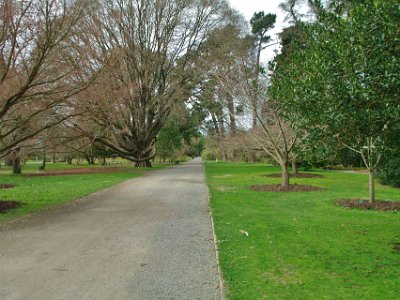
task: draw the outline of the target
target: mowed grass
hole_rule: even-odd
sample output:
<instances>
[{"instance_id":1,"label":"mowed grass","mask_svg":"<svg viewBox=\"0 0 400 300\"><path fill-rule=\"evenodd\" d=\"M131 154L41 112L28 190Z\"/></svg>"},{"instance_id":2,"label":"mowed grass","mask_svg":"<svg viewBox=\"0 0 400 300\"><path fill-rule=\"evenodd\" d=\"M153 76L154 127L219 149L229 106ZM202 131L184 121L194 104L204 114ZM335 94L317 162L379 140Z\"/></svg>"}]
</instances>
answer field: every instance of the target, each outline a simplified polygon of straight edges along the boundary
<instances>
[{"instance_id":1,"label":"mowed grass","mask_svg":"<svg viewBox=\"0 0 400 300\"><path fill-rule=\"evenodd\" d=\"M17 187L10 189L0 189L0 200L13 200L24 203L21 207L11 210L4 214L0 214L0 221L12 219L26 214L36 212L53 206L62 204L85 196L97 191L110 187L126 180L140 176L146 172L168 166L155 165L152 169L141 169L127 168L125 171L99 174L85 174L57 176L46 176L32 177L23 175L12 175L9 168L2 167L4 173L0 175L0 184L15 184ZM79 165L81 166L62 164L49 164L47 170L58 170L63 169L89 167L86 165ZM36 166L28 165L22 168L24 173L38 172ZM102 167L98 165L90 167Z\"/></svg>"},{"instance_id":2,"label":"mowed grass","mask_svg":"<svg viewBox=\"0 0 400 300\"><path fill-rule=\"evenodd\" d=\"M256 184L280 183L280 179L262 177L263 174L280 172L278 167L259 165L220 163L208 163L206 167L206 175L211 197L211 204L220 255L220 263L230 300L287 299L400 299L400 252L395 249L395 244L400 242L400 213L356 210L351 210L335 205L336 200L347 198L368 197L368 176L364 174L349 174L334 172L316 172L326 177L313 179L292 179L290 183L309 184L325 188L323 192L279 193L249 191L249 186ZM400 201L400 190L383 186L377 184L377 198Z\"/></svg>"}]
</instances>

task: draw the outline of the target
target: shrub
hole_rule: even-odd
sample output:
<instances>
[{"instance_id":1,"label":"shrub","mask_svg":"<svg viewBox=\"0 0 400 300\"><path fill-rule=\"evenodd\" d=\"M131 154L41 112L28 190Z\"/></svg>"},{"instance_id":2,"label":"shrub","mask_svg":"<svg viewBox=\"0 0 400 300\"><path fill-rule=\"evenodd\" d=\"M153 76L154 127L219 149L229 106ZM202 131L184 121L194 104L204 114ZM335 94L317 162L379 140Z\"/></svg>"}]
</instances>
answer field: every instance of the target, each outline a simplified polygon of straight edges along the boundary
<instances>
[{"instance_id":1,"label":"shrub","mask_svg":"<svg viewBox=\"0 0 400 300\"><path fill-rule=\"evenodd\" d=\"M394 154L396 153L386 156L381 166L380 174L379 175L379 179L382 184L389 185L391 186L400 188L400 153Z\"/></svg>"}]
</instances>

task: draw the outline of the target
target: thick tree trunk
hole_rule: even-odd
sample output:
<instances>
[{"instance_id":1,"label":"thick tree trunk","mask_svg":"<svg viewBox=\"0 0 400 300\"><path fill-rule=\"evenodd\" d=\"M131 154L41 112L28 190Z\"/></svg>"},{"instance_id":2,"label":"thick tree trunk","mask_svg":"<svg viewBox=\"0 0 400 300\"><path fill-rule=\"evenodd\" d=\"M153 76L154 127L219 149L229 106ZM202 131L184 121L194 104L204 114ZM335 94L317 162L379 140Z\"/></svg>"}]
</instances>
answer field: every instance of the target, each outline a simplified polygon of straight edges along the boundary
<instances>
[{"instance_id":1,"label":"thick tree trunk","mask_svg":"<svg viewBox=\"0 0 400 300\"><path fill-rule=\"evenodd\" d=\"M373 170L369 170L369 202L372 203L375 201L375 187L374 176L374 172Z\"/></svg>"},{"instance_id":2,"label":"thick tree trunk","mask_svg":"<svg viewBox=\"0 0 400 300\"><path fill-rule=\"evenodd\" d=\"M221 159L222 161L226 161L227 159L227 153L226 152L223 148L219 151L221 151Z\"/></svg>"},{"instance_id":3,"label":"thick tree trunk","mask_svg":"<svg viewBox=\"0 0 400 300\"><path fill-rule=\"evenodd\" d=\"M214 128L216 134L219 134L220 132L217 119L214 113L212 112L210 112Z\"/></svg>"},{"instance_id":4,"label":"thick tree trunk","mask_svg":"<svg viewBox=\"0 0 400 300\"><path fill-rule=\"evenodd\" d=\"M233 98L232 96L228 94L227 97L227 106L229 111L230 129L231 133L235 133L236 131L236 123L235 110Z\"/></svg>"},{"instance_id":5,"label":"thick tree trunk","mask_svg":"<svg viewBox=\"0 0 400 300\"><path fill-rule=\"evenodd\" d=\"M282 162L281 167L282 183L280 184L284 187L288 187L289 185L289 175L287 163L283 163Z\"/></svg>"},{"instance_id":6,"label":"thick tree trunk","mask_svg":"<svg viewBox=\"0 0 400 300\"><path fill-rule=\"evenodd\" d=\"M90 165L94 165L95 163L95 158L93 156L86 154L85 153L85 158L88 164Z\"/></svg>"},{"instance_id":7,"label":"thick tree trunk","mask_svg":"<svg viewBox=\"0 0 400 300\"><path fill-rule=\"evenodd\" d=\"M293 159L292 162L292 175L295 176L298 174L297 162L296 159Z\"/></svg>"},{"instance_id":8,"label":"thick tree trunk","mask_svg":"<svg viewBox=\"0 0 400 300\"><path fill-rule=\"evenodd\" d=\"M143 168L147 167L151 168L152 166L151 162L150 160L146 160L146 161L139 162L135 162L135 167L139 168Z\"/></svg>"},{"instance_id":9,"label":"thick tree trunk","mask_svg":"<svg viewBox=\"0 0 400 300\"><path fill-rule=\"evenodd\" d=\"M13 174L20 174L21 172L21 168L20 151L20 147L16 147L12 149L12 158Z\"/></svg>"}]
</instances>

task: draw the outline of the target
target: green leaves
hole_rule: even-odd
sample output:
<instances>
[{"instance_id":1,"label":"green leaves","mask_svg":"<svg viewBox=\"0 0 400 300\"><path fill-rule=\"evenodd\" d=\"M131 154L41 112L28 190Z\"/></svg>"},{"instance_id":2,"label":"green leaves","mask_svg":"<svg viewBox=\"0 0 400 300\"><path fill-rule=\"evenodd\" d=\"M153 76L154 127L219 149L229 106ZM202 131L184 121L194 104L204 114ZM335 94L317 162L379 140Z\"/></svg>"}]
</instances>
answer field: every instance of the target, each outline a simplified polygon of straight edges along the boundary
<instances>
[{"instance_id":1,"label":"green leaves","mask_svg":"<svg viewBox=\"0 0 400 300\"><path fill-rule=\"evenodd\" d=\"M253 17L251 18L250 23L252 27L252 33L262 38L262 39L266 39L266 40L262 42L268 42L270 37L269 36L267 40L265 34L268 30L273 28L276 21L276 15L274 14L266 14L262 11L260 12L254 13Z\"/></svg>"},{"instance_id":2,"label":"green leaves","mask_svg":"<svg viewBox=\"0 0 400 300\"><path fill-rule=\"evenodd\" d=\"M379 137L383 134L385 126L400 115L398 95L400 91L400 56L396 50L400 47L398 36L400 15L397 1L370 1L334 2L330 10L322 12L316 23L299 25L303 41L291 44L291 50L276 58L276 64L269 91L270 95L281 102L287 116L297 115L296 120L302 128L316 127L323 128L326 135L335 136L339 133L340 139L355 148L360 148L368 137ZM359 139L354 136L364 137Z\"/></svg>"}]
</instances>

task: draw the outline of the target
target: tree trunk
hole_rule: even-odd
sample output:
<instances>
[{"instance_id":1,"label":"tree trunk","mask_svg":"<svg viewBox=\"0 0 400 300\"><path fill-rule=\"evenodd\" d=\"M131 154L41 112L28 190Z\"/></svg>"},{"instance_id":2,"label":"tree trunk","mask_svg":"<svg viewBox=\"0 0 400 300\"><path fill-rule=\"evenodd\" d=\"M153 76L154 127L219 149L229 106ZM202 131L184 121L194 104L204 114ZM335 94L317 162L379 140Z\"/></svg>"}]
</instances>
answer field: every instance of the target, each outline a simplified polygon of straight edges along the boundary
<instances>
[{"instance_id":1,"label":"tree trunk","mask_svg":"<svg viewBox=\"0 0 400 300\"><path fill-rule=\"evenodd\" d=\"M39 168L40 171L44 171L46 167L46 151L44 148L43 157L42 164Z\"/></svg>"},{"instance_id":2,"label":"tree trunk","mask_svg":"<svg viewBox=\"0 0 400 300\"><path fill-rule=\"evenodd\" d=\"M298 175L298 173L297 162L295 158L292 160L292 175L294 176Z\"/></svg>"},{"instance_id":3,"label":"tree trunk","mask_svg":"<svg viewBox=\"0 0 400 300\"><path fill-rule=\"evenodd\" d=\"M289 175L287 163L282 163L281 166L282 181L281 185L284 187L288 187L289 185Z\"/></svg>"},{"instance_id":4,"label":"tree trunk","mask_svg":"<svg viewBox=\"0 0 400 300\"><path fill-rule=\"evenodd\" d=\"M143 168L147 167L151 168L152 166L151 162L150 160L146 160L146 161L139 162L135 162L135 167L139 168Z\"/></svg>"},{"instance_id":5,"label":"tree trunk","mask_svg":"<svg viewBox=\"0 0 400 300\"><path fill-rule=\"evenodd\" d=\"M236 125L235 110L233 98L232 96L228 94L227 97L227 105L229 112L230 125L230 129L231 133L235 133L236 131Z\"/></svg>"},{"instance_id":6,"label":"tree trunk","mask_svg":"<svg viewBox=\"0 0 400 300\"><path fill-rule=\"evenodd\" d=\"M369 170L369 202L372 203L375 201L375 189L374 176L374 172L373 170Z\"/></svg>"},{"instance_id":7,"label":"tree trunk","mask_svg":"<svg viewBox=\"0 0 400 300\"><path fill-rule=\"evenodd\" d=\"M106 157L102 157L102 166L105 166L106 164Z\"/></svg>"},{"instance_id":8,"label":"tree trunk","mask_svg":"<svg viewBox=\"0 0 400 300\"><path fill-rule=\"evenodd\" d=\"M256 152L254 151L253 150L250 154L250 158L249 156L250 162L255 163L257 161ZM253 113L254 114L253 117L253 122L252 126L253 130L256 130L257 125L256 110L254 110Z\"/></svg>"},{"instance_id":9,"label":"tree trunk","mask_svg":"<svg viewBox=\"0 0 400 300\"><path fill-rule=\"evenodd\" d=\"M227 159L227 154L225 150L223 149L221 149L221 161L226 161Z\"/></svg>"},{"instance_id":10,"label":"tree trunk","mask_svg":"<svg viewBox=\"0 0 400 300\"><path fill-rule=\"evenodd\" d=\"M13 174L20 174L21 172L21 168L20 151L20 147L16 147L12 149L12 158Z\"/></svg>"},{"instance_id":11,"label":"tree trunk","mask_svg":"<svg viewBox=\"0 0 400 300\"><path fill-rule=\"evenodd\" d=\"M89 165L93 165L95 164L95 160L93 156L87 154L83 154L85 155L85 158L86 160Z\"/></svg>"}]
</instances>

